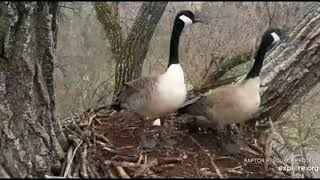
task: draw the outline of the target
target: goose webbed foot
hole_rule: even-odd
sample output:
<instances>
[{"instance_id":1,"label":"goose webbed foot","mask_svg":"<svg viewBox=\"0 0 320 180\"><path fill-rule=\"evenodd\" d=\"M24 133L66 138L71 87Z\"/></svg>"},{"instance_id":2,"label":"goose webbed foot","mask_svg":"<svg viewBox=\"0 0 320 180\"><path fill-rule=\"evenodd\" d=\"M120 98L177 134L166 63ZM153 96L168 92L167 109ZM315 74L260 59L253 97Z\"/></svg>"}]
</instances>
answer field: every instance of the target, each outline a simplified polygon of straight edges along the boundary
<instances>
[{"instance_id":1,"label":"goose webbed foot","mask_svg":"<svg viewBox=\"0 0 320 180\"><path fill-rule=\"evenodd\" d=\"M223 149L227 151L229 153L233 154L240 153L241 149L241 145L239 140L231 138L230 136L229 138L225 138L225 141L222 142Z\"/></svg>"},{"instance_id":2,"label":"goose webbed foot","mask_svg":"<svg viewBox=\"0 0 320 180\"><path fill-rule=\"evenodd\" d=\"M139 147L143 149L154 149L157 145L157 139L153 136L148 133L144 130L144 132L142 133L140 137L141 139L139 143Z\"/></svg>"},{"instance_id":3,"label":"goose webbed foot","mask_svg":"<svg viewBox=\"0 0 320 180\"><path fill-rule=\"evenodd\" d=\"M219 128L218 131L218 135L220 138L222 149L228 153L235 154L240 152L241 150L241 142L237 139L233 138L231 132L226 133L226 130L224 129Z\"/></svg>"},{"instance_id":4,"label":"goose webbed foot","mask_svg":"<svg viewBox=\"0 0 320 180\"><path fill-rule=\"evenodd\" d=\"M141 140L139 146L143 149L151 149L151 150L163 145L168 146L168 145L171 146L176 144L177 143L174 139L171 132L172 130L172 126L171 128L170 124L165 123L165 124L158 126L154 126L156 125L145 127L141 136ZM156 119L157 122L160 119Z\"/></svg>"}]
</instances>

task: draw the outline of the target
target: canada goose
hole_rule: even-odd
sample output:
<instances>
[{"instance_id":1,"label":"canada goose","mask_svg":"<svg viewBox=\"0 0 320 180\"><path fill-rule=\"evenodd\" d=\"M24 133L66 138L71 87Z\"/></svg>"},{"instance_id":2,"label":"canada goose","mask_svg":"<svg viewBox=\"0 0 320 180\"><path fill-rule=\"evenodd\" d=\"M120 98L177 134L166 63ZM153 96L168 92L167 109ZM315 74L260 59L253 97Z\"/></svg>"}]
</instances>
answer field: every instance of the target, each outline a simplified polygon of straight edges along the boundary
<instances>
[{"instance_id":1,"label":"canada goose","mask_svg":"<svg viewBox=\"0 0 320 180\"><path fill-rule=\"evenodd\" d=\"M170 53L168 67L165 73L156 76L142 77L126 83L124 84L124 88L120 91L115 100L111 106L118 111L121 109L128 109L143 117L158 117L176 111L185 101L187 91L184 79L184 73L179 61L178 51L179 45L179 39L184 27L191 24L203 21L196 20L194 14L188 10L183 10L176 15L173 27L170 44Z\"/></svg>"},{"instance_id":2,"label":"canada goose","mask_svg":"<svg viewBox=\"0 0 320 180\"><path fill-rule=\"evenodd\" d=\"M223 129L224 125L229 125L233 123L240 123L250 119L252 115L256 113L259 109L260 103L260 96L259 92L260 82L259 76L260 72L266 52L277 42L280 40L281 31L278 29L268 29L263 35L260 46L255 55L255 60L253 66L245 78L240 83L221 86L213 90L206 95L203 95L186 102L184 104L178 111L180 113L198 116L198 117L202 117L196 124L212 127L215 129Z\"/></svg>"}]
</instances>

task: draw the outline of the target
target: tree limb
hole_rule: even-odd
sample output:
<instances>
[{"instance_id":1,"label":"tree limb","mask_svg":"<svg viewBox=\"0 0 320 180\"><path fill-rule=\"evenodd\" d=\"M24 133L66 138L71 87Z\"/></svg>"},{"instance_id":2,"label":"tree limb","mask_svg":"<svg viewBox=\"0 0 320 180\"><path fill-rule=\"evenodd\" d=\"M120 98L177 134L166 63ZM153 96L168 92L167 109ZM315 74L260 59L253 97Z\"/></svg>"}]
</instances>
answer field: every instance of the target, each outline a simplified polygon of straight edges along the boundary
<instances>
[{"instance_id":1,"label":"tree limb","mask_svg":"<svg viewBox=\"0 0 320 180\"><path fill-rule=\"evenodd\" d=\"M164 11L166 7L168 2L144 2L141 6L133 24L126 39L125 39L119 22L118 13L118 3L95 2L95 9L97 13L97 17L99 21L103 24L107 37L110 43L112 48L111 48L116 61L115 72L115 84L114 95L116 95L121 88L123 84L127 82L137 78L141 76L142 68L143 63L146 56L151 39L157 24Z\"/></svg>"}]
</instances>

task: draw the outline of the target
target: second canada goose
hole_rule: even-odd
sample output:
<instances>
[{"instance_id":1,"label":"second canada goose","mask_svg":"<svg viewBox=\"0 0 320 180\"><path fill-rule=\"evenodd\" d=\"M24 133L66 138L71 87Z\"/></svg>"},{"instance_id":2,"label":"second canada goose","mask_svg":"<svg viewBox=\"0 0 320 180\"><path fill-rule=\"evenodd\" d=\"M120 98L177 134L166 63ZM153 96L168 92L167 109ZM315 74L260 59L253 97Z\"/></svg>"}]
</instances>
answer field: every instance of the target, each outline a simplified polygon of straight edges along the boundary
<instances>
[{"instance_id":1,"label":"second canada goose","mask_svg":"<svg viewBox=\"0 0 320 180\"><path fill-rule=\"evenodd\" d=\"M112 104L112 107L117 110L124 109L128 109L143 117L159 117L175 111L184 103L187 91L184 79L184 73L179 61L179 54L178 52L180 36L185 26L201 21L195 19L195 15L189 10L183 10L178 13L175 18L170 43L170 53L168 67L165 73L156 76L142 77L129 82L125 83L123 88L120 92L115 100Z\"/></svg>"},{"instance_id":2,"label":"second canada goose","mask_svg":"<svg viewBox=\"0 0 320 180\"><path fill-rule=\"evenodd\" d=\"M266 53L274 44L280 40L279 36L282 32L278 29L268 29L264 34L261 41L259 48L255 55L255 60L253 65L251 69L247 75L244 80L237 84L224 85L213 90L207 95L202 95L200 98L198 97L189 102L186 102L184 106L177 111L181 113L186 113L192 115L205 117L207 120L207 122L204 121L198 124L203 123L215 128L222 129L226 125L234 123L240 123L250 119L252 115L256 113L259 109L260 103L260 96L259 92L260 82L259 76L263 63L264 58Z\"/></svg>"}]
</instances>

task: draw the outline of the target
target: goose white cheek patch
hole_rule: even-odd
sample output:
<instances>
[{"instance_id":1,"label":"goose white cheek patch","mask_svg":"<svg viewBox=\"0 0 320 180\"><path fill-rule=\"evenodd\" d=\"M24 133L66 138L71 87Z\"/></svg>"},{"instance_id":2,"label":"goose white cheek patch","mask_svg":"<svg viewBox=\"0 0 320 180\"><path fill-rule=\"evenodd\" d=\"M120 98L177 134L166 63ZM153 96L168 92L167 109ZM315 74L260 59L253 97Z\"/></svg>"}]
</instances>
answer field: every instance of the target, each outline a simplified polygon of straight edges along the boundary
<instances>
[{"instance_id":1,"label":"goose white cheek patch","mask_svg":"<svg viewBox=\"0 0 320 180\"><path fill-rule=\"evenodd\" d=\"M188 17L184 15L182 15L178 18L181 20L186 24L184 25L187 25L192 24L192 20Z\"/></svg>"},{"instance_id":2,"label":"goose white cheek patch","mask_svg":"<svg viewBox=\"0 0 320 180\"><path fill-rule=\"evenodd\" d=\"M161 126L161 120L159 119L155 119L157 120L153 121L152 125L153 123L153 126Z\"/></svg>"},{"instance_id":3,"label":"goose white cheek patch","mask_svg":"<svg viewBox=\"0 0 320 180\"><path fill-rule=\"evenodd\" d=\"M280 37L274 32L272 33L271 34L274 40L274 43L278 42L280 39Z\"/></svg>"}]
</instances>

